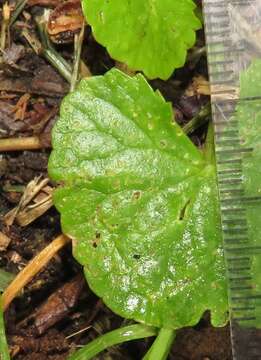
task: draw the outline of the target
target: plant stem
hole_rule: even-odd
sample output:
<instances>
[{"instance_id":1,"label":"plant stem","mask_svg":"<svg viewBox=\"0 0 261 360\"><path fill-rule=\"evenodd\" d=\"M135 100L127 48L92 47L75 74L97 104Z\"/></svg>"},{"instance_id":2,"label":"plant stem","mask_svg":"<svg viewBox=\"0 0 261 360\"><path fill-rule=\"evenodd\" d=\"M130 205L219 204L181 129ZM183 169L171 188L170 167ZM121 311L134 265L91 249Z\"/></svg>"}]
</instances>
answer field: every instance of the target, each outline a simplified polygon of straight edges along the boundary
<instances>
[{"instance_id":1,"label":"plant stem","mask_svg":"<svg viewBox=\"0 0 261 360\"><path fill-rule=\"evenodd\" d=\"M203 106L199 113L188 122L188 123L184 125L183 130L187 135L191 134L192 133L197 129L208 122L211 115L211 107L210 103L208 103L204 106Z\"/></svg>"},{"instance_id":2,"label":"plant stem","mask_svg":"<svg viewBox=\"0 0 261 360\"><path fill-rule=\"evenodd\" d=\"M175 330L171 329L162 328L159 333L157 337L153 343L151 347L147 353L143 358L143 360L166 360L168 356L171 347L174 339L176 335Z\"/></svg>"},{"instance_id":3,"label":"plant stem","mask_svg":"<svg viewBox=\"0 0 261 360\"><path fill-rule=\"evenodd\" d=\"M93 358L97 354L111 346L124 342L137 339L154 336L158 333L156 328L140 324L136 324L117 329L99 337L88 344L78 351L72 354L67 360L88 360Z\"/></svg>"},{"instance_id":4,"label":"plant stem","mask_svg":"<svg viewBox=\"0 0 261 360\"><path fill-rule=\"evenodd\" d=\"M3 313L2 306L2 298L0 298L0 359L3 360L10 360L10 358L7 341L6 339L5 330Z\"/></svg>"},{"instance_id":5,"label":"plant stem","mask_svg":"<svg viewBox=\"0 0 261 360\"><path fill-rule=\"evenodd\" d=\"M17 18L24 8L26 6L27 0L19 0L17 3L15 8L13 12L11 17L9 26L11 27L16 20Z\"/></svg>"},{"instance_id":6,"label":"plant stem","mask_svg":"<svg viewBox=\"0 0 261 360\"><path fill-rule=\"evenodd\" d=\"M0 43L0 47L2 51L5 49L6 45L6 32L8 28L8 25L10 17L10 9L8 3L4 3L3 5L2 12L2 19L1 30Z\"/></svg>"},{"instance_id":7,"label":"plant stem","mask_svg":"<svg viewBox=\"0 0 261 360\"><path fill-rule=\"evenodd\" d=\"M45 57L70 84L71 78L71 70L70 66L56 51L53 47L45 48L43 43L42 45L37 38L30 33L29 33L28 29L23 29L21 34L25 37L29 44L36 53L37 55L41 55ZM38 29L40 26L39 24Z\"/></svg>"},{"instance_id":8,"label":"plant stem","mask_svg":"<svg viewBox=\"0 0 261 360\"><path fill-rule=\"evenodd\" d=\"M46 25L43 19L40 17L41 18L36 18L36 21L39 34L41 42L42 42L42 52L43 54L46 58L60 73L69 83L71 80L72 67L71 66L55 49L51 43L48 36L46 28Z\"/></svg>"},{"instance_id":9,"label":"plant stem","mask_svg":"<svg viewBox=\"0 0 261 360\"><path fill-rule=\"evenodd\" d=\"M23 270L18 273L18 274L4 292L2 297L3 301L3 310L5 311L9 305L16 296L22 289L37 273L43 269L43 268L57 252L69 242L70 242L70 239L64 235L61 235L56 238L46 247L29 262Z\"/></svg>"},{"instance_id":10,"label":"plant stem","mask_svg":"<svg viewBox=\"0 0 261 360\"><path fill-rule=\"evenodd\" d=\"M79 76L79 67L81 56L82 45L84 36L84 24L83 22L81 30L79 34L75 35L74 40L74 50L75 52L73 65L73 69L71 77L71 82L70 91L72 92L74 90L78 80Z\"/></svg>"},{"instance_id":11,"label":"plant stem","mask_svg":"<svg viewBox=\"0 0 261 360\"><path fill-rule=\"evenodd\" d=\"M34 136L30 137L12 138L0 139L0 152L8 151L12 151L31 150L40 149L44 147L41 142L39 138L37 136Z\"/></svg>"},{"instance_id":12,"label":"plant stem","mask_svg":"<svg viewBox=\"0 0 261 360\"><path fill-rule=\"evenodd\" d=\"M71 81L71 72L64 66L64 62L61 59L60 55L58 56L57 57L57 53L50 49L43 49L43 55L58 71L64 78L66 80L70 83Z\"/></svg>"}]
</instances>

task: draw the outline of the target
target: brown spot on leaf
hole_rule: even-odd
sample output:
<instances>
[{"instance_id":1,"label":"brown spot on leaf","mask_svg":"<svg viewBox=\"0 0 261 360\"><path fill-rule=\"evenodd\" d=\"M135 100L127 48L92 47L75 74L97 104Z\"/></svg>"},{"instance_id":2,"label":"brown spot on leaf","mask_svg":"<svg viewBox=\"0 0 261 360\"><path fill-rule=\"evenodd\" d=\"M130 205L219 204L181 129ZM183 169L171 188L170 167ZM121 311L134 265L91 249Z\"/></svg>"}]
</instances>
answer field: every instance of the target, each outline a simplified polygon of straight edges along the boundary
<instances>
[{"instance_id":1,"label":"brown spot on leaf","mask_svg":"<svg viewBox=\"0 0 261 360\"><path fill-rule=\"evenodd\" d=\"M141 196L141 192L139 191L135 191L133 194L133 199L138 200Z\"/></svg>"}]
</instances>

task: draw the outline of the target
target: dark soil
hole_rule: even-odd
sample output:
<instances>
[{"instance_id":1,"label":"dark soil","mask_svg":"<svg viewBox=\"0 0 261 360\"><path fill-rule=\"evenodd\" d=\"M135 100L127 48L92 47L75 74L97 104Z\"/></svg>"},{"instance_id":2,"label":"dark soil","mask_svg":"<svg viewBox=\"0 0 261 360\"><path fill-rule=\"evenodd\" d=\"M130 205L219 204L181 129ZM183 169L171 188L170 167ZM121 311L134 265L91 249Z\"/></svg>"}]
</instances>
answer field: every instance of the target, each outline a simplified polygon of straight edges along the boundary
<instances>
[{"instance_id":1,"label":"dark soil","mask_svg":"<svg viewBox=\"0 0 261 360\"><path fill-rule=\"evenodd\" d=\"M53 207L29 225L23 227L15 223L8 227L4 221L4 215L18 203L26 185L37 176L46 177L49 151L43 147L50 146L50 131L55 121L61 99L68 92L69 86L56 70L42 57L35 54L20 31L26 26L30 32L35 33L34 16L42 12L42 7L36 5L26 8L20 15L11 30L9 42L1 67L0 78L0 138L21 137L37 135L42 138L43 150L2 153L0 157L0 183L2 190L0 197L1 217L2 221L0 230L11 239L9 245L0 251L0 267L12 273L16 274L41 250L61 232L59 215ZM91 292L82 276L82 269L72 256L71 247L67 246L53 258L43 271L35 277L24 290L12 303L5 315L8 340L13 358L19 360L59 360L66 359L67 355L100 334L118 327L127 321L114 314ZM182 360L232 360L228 327L217 329L210 326L209 317L207 313L196 327L179 330L169 359ZM155 80L151 82L153 87L159 89L167 100L171 101L176 113L176 119L182 126L200 111L201 107L209 101L208 96L197 94L185 95L185 91L195 75L201 75L207 78L206 56L204 54L195 61L188 62L183 69L178 70L168 81ZM104 48L94 41L90 29L86 29L83 58L93 74L103 74L115 64ZM98 359L135 360L141 358L151 343L151 339L142 341L136 341L111 348L107 352L100 355ZM30 94L24 118L15 119L17 101L25 94ZM55 45L57 49L68 61L72 61L73 47L71 43ZM206 130L204 126L192 134L192 139L199 147L204 141ZM199 30L196 48L204 46L203 32ZM56 1L41 2L54 5ZM76 334L80 330L88 327L86 331Z\"/></svg>"}]
</instances>

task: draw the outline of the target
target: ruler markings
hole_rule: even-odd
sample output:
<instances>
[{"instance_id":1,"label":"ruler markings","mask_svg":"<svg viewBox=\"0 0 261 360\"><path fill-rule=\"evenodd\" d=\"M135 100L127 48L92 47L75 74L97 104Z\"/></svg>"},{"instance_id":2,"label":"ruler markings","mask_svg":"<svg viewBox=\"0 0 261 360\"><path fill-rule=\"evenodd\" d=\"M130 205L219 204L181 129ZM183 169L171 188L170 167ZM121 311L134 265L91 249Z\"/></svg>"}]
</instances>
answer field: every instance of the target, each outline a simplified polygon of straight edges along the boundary
<instances>
[{"instance_id":1,"label":"ruler markings","mask_svg":"<svg viewBox=\"0 0 261 360\"><path fill-rule=\"evenodd\" d=\"M239 97L239 58L245 51L246 42L238 41L234 35L235 29L231 27L231 11L242 11L246 13L245 6L258 6L255 0L230 0L224 1L212 0L203 0L204 15L206 19L206 33L213 120L214 124L216 158L218 183L222 223L223 240L228 277L229 303L231 314L231 331L233 347L233 360L248 360L261 359L261 344L254 335L250 338L256 340L254 349L252 341L243 342L248 330L242 323L249 324L256 322L256 306L261 306L261 294L257 292L252 274L252 263L253 257L261 253L261 247L258 242L252 244L252 238L247 217L247 211L249 207L261 203L261 196L249 193L246 194L244 177L246 168L242 165L251 158L254 149L250 146L242 146L239 124L236 118L237 114L236 108L238 104L249 104L254 103L261 104L261 95ZM239 327L242 334L237 332ZM240 32L239 36L244 39Z\"/></svg>"},{"instance_id":2,"label":"ruler markings","mask_svg":"<svg viewBox=\"0 0 261 360\"><path fill-rule=\"evenodd\" d=\"M229 225L233 224L231 225L236 224L243 224L247 225L247 220L244 218L237 218L233 219L225 219L223 220L223 224Z\"/></svg>"},{"instance_id":3,"label":"ruler markings","mask_svg":"<svg viewBox=\"0 0 261 360\"><path fill-rule=\"evenodd\" d=\"M222 50L210 51L209 52L209 56L218 55L226 55L227 53L234 54L232 53L244 52L245 49L242 47L240 48L227 48Z\"/></svg>"},{"instance_id":4,"label":"ruler markings","mask_svg":"<svg viewBox=\"0 0 261 360\"><path fill-rule=\"evenodd\" d=\"M209 72L209 75L213 77L216 76L225 76L230 74L234 74L234 71L232 70L227 70L225 71L225 70L223 71Z\"/></svg>"},{"instance_id":5,"label":"ruler markings","mask_svg":"<svg viewBox=\"0 0 261 360\"><path fill-rule=\"evenodd\" d=\"M244 307L232 307L232 310L236 312L237 311L250 311L255 310L255 307L253 306L246 306Z\"/></svg>"},{"instance_id":6,"label":"ruler markings","mask_svg":"<svg viewBox=\"0 0 261 360\"><path fill-rule=\"evenodd\" d=\"M244 203L249 202L253 202L258 201L258 203L261 199L261 196L245 197L246 196L242 197L232 197L220 199L221 203L234 202L239 203L237 202L242 202Z\"/></svg>"},{"instance_id":7,"label":"ruler markings","mask_svg":"<svg viewBox=\"0 0 261 360\"><path fill-rule=\"evenodd\" d=\"M232 146L236 144L237 145L241 144L239 139L233 139L229 138L231 139L220 139L219 141L219 139L215 141L216 145L221 146Z\"/></svg>"},{"instance_id":8,"label":"ruler markings","mask_svg":"<svg viewBox=\"0 0 261 360\"><path fill-rule=\"evenodd\" d=\"M251 267L235 267L237 268L233 267L235 268L228 268L228 271L232 273L234 272L238 272L249 271L251 270Z\"/></svg>"},{"instance_id":9,"label":"ruler markings","mask_svg":"<svg viewBox=\"0 0 261 360\"><path fill-rule=\"evenodd\" d=\"M217 150L216 153L216 154L220 155L218 154L232 154L245 153L249 153L253 152L254 149L252 148L242 148L244 147L240 148L230 149Z\"/></svg>"},{"instance_id":10,"label":"ruler markings","mask_svg":"<svg viewBox=\"0 0 261 360\"><path fill-rule=\"evenodd\" d=\"M222 136L231 136L231 135L236 137L239 136L239 130L237 129L233 130L229 130L215 131L215 133L217 137Z\"/></svg>"},{"instance_id":11,"label":"ruler markings","mask_svg":"<svg viewBox=\"0 0 261 360\"><path fill-rule=\"evenodd\" d=\"M261 100L261 96L252 96L250 97L244 97L240 98L236 97L234 98L230 98L214 99L214 103L231 103L233 104L243 102L254 102L259 101ZM229 96L231 92L233 89L229 90L224 90L223 94L225 94ZM215 93L210 93L213 95L215 95Z\"/></svg>"},{"instance_id":12,"label":"ruler markings","mask_svg":"<svg viewBox=\"0 0 261 360\"><path fill-rule=\"evenodd\" d=\"M237 286L233 287L230 287L230 290L233 291L242 291L251 290L252 288L252 286Z\"/></svg>"},{"instance_id":13,"label":"ruler markings","mask_svg":"<svg viewBox=\"0 0 261 360\"><path fill-rule=\"evenodd\" d=\"M244 317L234 317L234 320L237 321L247 321L256 320L256 317L254 316L250 317L244 316L246 317L242 316Z\"/></svg>"},{"instance_id":14,"label":"ruler markings","mask_svg":"<svg viewBox=\"0 0 261 360\"><path fill-rule=\"evenodd\" d=\"M259 295L255 295L241 296L234 296L233 295L232 300L236 301L247 300L257 300L261 299L261 294L257 294Z\"/></svg>"},{"instance_id":15,"label":"ruler markings","mask_svg":"<svg viewBox=\"0 0 261 360\"><path fill-rule=\"evenodd\" d=\"M240 174L241 176L242 172L242 168L232 168L230 169L220 170L217 172L220 177L223 175Z\"/></svg>"},{"instance_id":16,"label":"ruler markings","mask_svg":"<svg viewBox=\"0 0 261 360\"><path fill-rule=\"evenodd\" d=\"M219 121L214 121L214 123L215 127L220 126L225 126L229 125L231 127L232 124L234 126L238 124L238 122L234 120L225 120L227 121L217 120ZM220 110L218 111L214 111L215 116L216 115L220 115L220 112L222 111L222 115L229 115L227 116L234 114L233 110L221 111L223 110L218 109ZM235 128L234 131L238 131L238 128Z\"/></svg>"},{"instance_id":17,"label":"ruler markings","mask_svg":"<svg viewBox=\"0 0 261 360\"><path fill-rule=\"evenodd\" d=\"M208 37L214 36L223 35L227 34L229 30L229 26L228 28L218 31L205 31L205 35Z\"/></svg>"},{"instance_id":18,"label":"ruler markings","mask_svg":"<svg viewBox=\"0 0 261 360\"><path fill-rule=\"evenodd\" d=\"M228 257L227 260L231 262L238 261L250 261L251 259L250 257L244 256L245 257L239 256L235 256L237 257Z\"/></svg>"},{"instance_id":19,"label":"ruler markings","mask_svg":"<svg viewBox=\"0 0 261 360\"><path fill-rule=\"evenodd\" d=\"M211 46L224 45L229 46L227 45L232 45L231 42L231 40L229 39L223 39L225 38L217 40L212 41Z\"/></svg>"},{"instance_id":20,"label":"ruler markings","mask_svg":"<svg viewBox=\"0 0 261 360\"><path fill-rule=\"evenodd\" d=\"M223 164L240 164L242 163L242 159L240 158L235 158L237 159L232 159L222 160L224 159L220 160L217 160L217 163L222 165Z\"/></svg>"},{"instance_id":21,"label":"ruler markings","mask_svg":"<svg viewBox=\"0 0 261 360\"><path fill-rule=\"evenodd\" d=\"M227 278L231 281L241 281L248 280L252 280L252 277L250 276L246 276L244 277L231 278Z\"/></svg>"},{"instance_id":22,"label":"ruler markings","mask_svg":"<svg viewBox=\"0 0 261 360\"><path fill-rule=\"evenodd\" d=\"M225 180L219 180L218 178L218 183L221 185L225 185L229 184L231 185L235 185L243 183L243 179L241 178L237 179L233 178L229 178Z\"/></svg>"},{"instance_id":23,"label":"ruler markings","mask_svg":"<svg viewBox=\"0 0 261 360\"><path fill-rule=\"evenodd\" d=\"M211 69L211 67L220 66L229 65L234 64L234 62L231 58L231 60L227 59L228 60L219 60L213 61L211 62L210 60L209 65Z\"/></svg>"},{"instance_id":24,"label":"ruler markings","mask_svg":"<svg viewBox=\"0 0 261 360\"><path fill-rule=\"evenodd\" d=\"M245 251L243 252L250 251L255 251L253 250L257 251L261 250L261 246L246 246L248 247L243 246L241 247L235 247L227 248L229 247L224 247L225 251L230 252L238 252Z\"/></svg>"}]
</instances>

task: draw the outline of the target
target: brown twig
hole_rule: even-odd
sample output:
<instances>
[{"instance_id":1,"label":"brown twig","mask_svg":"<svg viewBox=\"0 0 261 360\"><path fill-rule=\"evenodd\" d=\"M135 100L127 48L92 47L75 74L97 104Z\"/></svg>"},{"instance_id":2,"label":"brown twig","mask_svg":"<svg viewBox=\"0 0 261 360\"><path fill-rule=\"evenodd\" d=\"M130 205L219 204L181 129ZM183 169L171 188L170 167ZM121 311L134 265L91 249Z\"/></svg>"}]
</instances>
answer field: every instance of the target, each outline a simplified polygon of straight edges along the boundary
<instances>
[{"instance_id":1,"label":"brown twig","mask_svg":"<svg viewBox=\"0 0 261 360\"><path fill-rule=\"evenodd\" d=\"M3 310L6 310L9 305L16 296L23 288L23 287L29 283L34 276L42 270L56 253L69 242L72 241L64 235L60 235L56 238L46 247L28 263L24 269L18 273L18 274L12 282L7 288L4 292L2 296L3 306Z\"/></svg>"},{"instance_id":2,"label":"brown twig","mask_svg":"<svg viewBox=\"0 0 261 360\"><path fill-rule=\"evenodd\" d=\"M5 49L6 45L6 33L7 31L10 18L10 8L7 2L3 4L2 17L1 31L0 40L0 47L2 51Z\"/></svg>"},{"instance_id":3,"label":"brown twig","mask_svg":"<svg viewBox=\"0 0 261 360\"><path fill-rule=\"evenodd\" d=\"M0 139L0 152L10 151L14 151L31 150L41 149L45 147L42 143L39 137L35 136L30 137L12 138Z\"/></svg>"}]
</instances>

